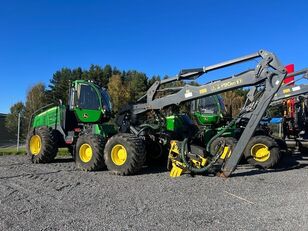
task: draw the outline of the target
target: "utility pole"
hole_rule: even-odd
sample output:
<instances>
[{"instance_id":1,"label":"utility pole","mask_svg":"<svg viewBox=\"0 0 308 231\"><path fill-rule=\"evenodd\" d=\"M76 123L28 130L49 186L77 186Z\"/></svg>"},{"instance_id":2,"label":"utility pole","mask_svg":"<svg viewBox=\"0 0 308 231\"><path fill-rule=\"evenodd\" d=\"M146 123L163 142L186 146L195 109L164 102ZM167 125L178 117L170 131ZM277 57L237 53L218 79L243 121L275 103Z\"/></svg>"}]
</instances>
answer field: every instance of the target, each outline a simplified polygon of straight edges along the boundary
<instances>
[{"instance_id":1,"label":"utility pole","mask_svg":"<svg viewBox=\"0 0 308 231\"><path fill-rule=\"evenodd\" d=\"M18 113L18 127L17 142L17 153L19 150L19 146L20 132L20 113Z\"/></svg>"}]
</instances>

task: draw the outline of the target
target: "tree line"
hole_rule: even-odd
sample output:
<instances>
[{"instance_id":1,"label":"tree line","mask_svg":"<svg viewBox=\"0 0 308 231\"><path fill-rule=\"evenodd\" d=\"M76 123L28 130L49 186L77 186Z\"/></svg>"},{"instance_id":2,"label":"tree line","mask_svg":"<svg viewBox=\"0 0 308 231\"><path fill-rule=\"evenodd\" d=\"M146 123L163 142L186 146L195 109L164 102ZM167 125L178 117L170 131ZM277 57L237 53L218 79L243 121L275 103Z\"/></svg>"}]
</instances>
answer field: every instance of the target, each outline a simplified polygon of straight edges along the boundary
<instances>
[{"instance_id":1,"label":"tree line","mask_svg":"<svg viewBox=\"0 0 308 231\"><path fill-rule=\"evenodd\" d=\"M20 112L21 120L21 132L22 138L25 138L28 131L29 122L33 113L42 107L51 103L58 103L61 99L63 103L67 103L68 97L68 93L70 82L78 79L94 81L98 85L107 89L111 97L114 112L117 112L121 106L129 102L134 102L144 95L149 87L156 81L162 78L158 76L147 77L146 74L135 70L122 71L110 65L106 65L102 67L98 65L92 65L87 69L83 69L79 67L74 69L64 68L55 72L52 76L47 87L42 83L37 83L28 90L25 103L21 102L17 102L13 105L11 107L5 123L9 131L13 134L17 134L17 125L18 115ZM236 104L230 101L230 95L224 94L224 97L229 103L232 112L240 106L244 100L243 93L242 91L237 92L235 91L231 98L235 99ZM183 85L183 82L178 82L176 83L169 83L170 87ZM164 76L166 79L168 76ZM191 83L195 85L197 83Z\"/></svg>"},{"instance_id":2,"label":"tree line","mask_svg":"<svg viewBox=\"0 0 308 231\"><path fill-rule=\"evenodd\" d=\"M47 87L42 83L37 83L28 90L25 103L21 102L17 102L10 107L10 112L6 118L5 124L11 134L17 134L17 127L18 113L21 117L21 134L24 139L28 130L29 122L33 113L43 106L53 103L58 103L60 99L63 103L67 103L69 86L71 81L82 79L83 80L90 80L102 87L107 88L112 99L113 111L118 111L121 106L126 103L135 101L145 94L148 87L152 85L156 80L160 80L160 76L153 76L149 78L143 73L135 70L121 71L115 67L108 65L102 67L98 65L91 65L89 69L83 69L79 67L74 69L68 68L63 68L55 72L49 82Z\"/></svg>"}]
</instances>

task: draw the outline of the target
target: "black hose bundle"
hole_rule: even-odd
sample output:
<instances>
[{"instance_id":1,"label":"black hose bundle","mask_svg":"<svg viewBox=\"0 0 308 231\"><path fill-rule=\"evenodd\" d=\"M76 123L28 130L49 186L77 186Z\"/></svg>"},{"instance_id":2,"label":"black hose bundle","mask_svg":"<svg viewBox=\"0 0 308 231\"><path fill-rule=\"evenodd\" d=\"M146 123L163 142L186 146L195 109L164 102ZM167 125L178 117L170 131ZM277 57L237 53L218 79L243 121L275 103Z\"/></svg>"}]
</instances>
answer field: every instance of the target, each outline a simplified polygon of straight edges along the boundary
<instances>
[{"instance_id":1,"label":"black hose bundle","mask_svg":"<svg viewBox=\"0 0 308 231\"><path fill-rule=\"evenodd\" d=\"M208 165L204 166L205 167L197 168L193 167L191 163L188 162L186 158L186 154L188 149L188 138L185 138L182 142L180 156L183 162L186 166L189 171L196 173L203 173L209 170L217 161L220 157L221 153L219 152L215 153L212 157L211 160ZM240 115L239 115L228 124L228 126L227 126L214 136L208 143L206 147L206 151L209 153L211 143L218 137L222 135L225 131L235 124L236 120L243 114L241 112Z\"/></svg>"}]
</instances>

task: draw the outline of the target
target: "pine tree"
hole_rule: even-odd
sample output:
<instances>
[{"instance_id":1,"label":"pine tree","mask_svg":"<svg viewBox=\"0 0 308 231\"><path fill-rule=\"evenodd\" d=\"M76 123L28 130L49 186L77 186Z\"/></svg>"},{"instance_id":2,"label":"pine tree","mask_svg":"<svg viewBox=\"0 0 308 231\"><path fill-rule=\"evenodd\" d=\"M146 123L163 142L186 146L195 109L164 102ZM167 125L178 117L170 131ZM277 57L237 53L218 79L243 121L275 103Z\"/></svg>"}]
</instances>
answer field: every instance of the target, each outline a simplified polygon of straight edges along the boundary
<instances>
[{"instance_id":1,"label":"pine tree","mask_svg":"<svg viewBox=\"0 0 308 231\"><path fill-rule=\"evenodd\" d=\"M129 94L129 100L133 102L137 101L137 100L145 94L147 89L147 79L146 74L135 71L129 71L125 74L124 79L124 80L128 88Z\"/></svg>"},{"instance_id":2,"label":"pine tree","mask_svg":"<svg viewBox=\"0 0 308 231\"><path fill-rule=\"evenodd\" d=\"M47 91L48 97L48 101L56 103L60 101L61 99L63 103L66 103L68 98L68 93L70 82L78 79L82 79L83 77L83 72L81 68L80 67L72 70L68 68L63 68L55 73L50 81L50 83L48 87L51 89Z\"/></svg>"}]
</instances>

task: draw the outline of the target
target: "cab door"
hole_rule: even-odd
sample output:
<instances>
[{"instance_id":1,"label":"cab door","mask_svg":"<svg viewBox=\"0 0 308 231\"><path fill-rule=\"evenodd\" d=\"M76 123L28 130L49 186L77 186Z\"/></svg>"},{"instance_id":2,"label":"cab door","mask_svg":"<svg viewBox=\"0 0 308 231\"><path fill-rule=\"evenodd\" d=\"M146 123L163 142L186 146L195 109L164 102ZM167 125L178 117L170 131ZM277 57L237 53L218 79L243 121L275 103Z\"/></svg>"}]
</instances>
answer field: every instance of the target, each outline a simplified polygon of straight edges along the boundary
<instances>
[{"instance_id":1,"label":"cab door","mask_svg":"<svg viewBox=\"0 0 308 231\"><path fill-rule=\"evenodd\" d=\"M88 84L79 84L77 88L77 102L76 106L75 111L76 116L79 122L88 123L94 123L99 122L100 119L102 114L101 107L100 96L99 92L95 89L95 87Z\"/></svg>"}]
</instances>

